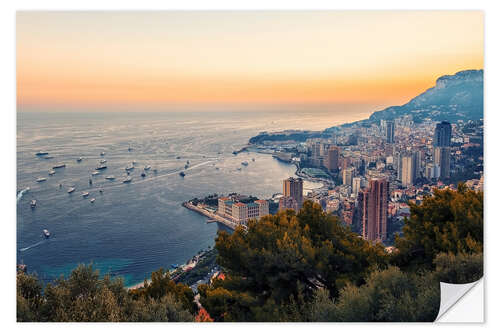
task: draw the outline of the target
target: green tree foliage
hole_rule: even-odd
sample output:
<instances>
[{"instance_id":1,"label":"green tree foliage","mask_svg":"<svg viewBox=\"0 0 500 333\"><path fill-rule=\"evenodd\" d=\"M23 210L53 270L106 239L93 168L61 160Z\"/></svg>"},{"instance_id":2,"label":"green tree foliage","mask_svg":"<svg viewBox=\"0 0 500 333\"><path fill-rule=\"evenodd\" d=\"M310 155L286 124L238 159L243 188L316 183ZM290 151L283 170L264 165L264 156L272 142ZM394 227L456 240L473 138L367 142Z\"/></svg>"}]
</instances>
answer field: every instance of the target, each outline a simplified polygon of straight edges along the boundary
<instances>
[{"instance_id":1,"label":"green tree foliage","mask_svg":"<svg viewBox=\"0 0 500 333\"><path fill-rule=\"evenodd\" d=\"M48 284L43 288L36 276L18 272L17 279L17 321L80 322L152 321L193 321L193 297L191 289L184 285L177 285L161 270L152 274L152 283L138 290L129 292L124 286L121 278L111 280L109 276L99 277L99 272L93 269L92 265L81 265L71 272L67 279L61 277L52 284Z\"/></svg>"},{"instance_id":2,"label":"green tree foliage","mask_svg":"<svg viewBox=\"0 0 500 333\"><path fill-rule=\"evenodd\" d=\"M436 267L435 273L438 280L442 282L460 284L469 283L479 280L483 275L483 253L477 253L469 254L459 253L457 256L452 253L441 253L436 256L434 263Z\"/></svg>"},{"instance_id":3,"label":"green tree foliage","mask_svg":"<svg viewBox=\"0 0 500 333\"><path fill-rule=\"evenodd\" d=\"M297 216L292 210L261 218L259 222L249 221L248 230L238 229L232 234L221 232L215 242L219 254L218 263L228 271L228 278L207 290L200 291L202 303L214 320L240 320L243 312L246 320L276 320L278 313L293 320L294 307L286 307L294 302L299 304L302 298L306 300L312 297L313 291L319 287L325 287L334 297L349 280L359 285L364 282L364 276L372 269L386 266L386 257L382 247L365 241L340 223L337 218L324 213L319 205L306 201Z\"/></svg>"},{"instance_id":4,"label":"green tree foliage","mask_svg":"<svg viewBox=\"0 0 500 333\"><path fill-rule=\"evenodd\" d=\"M457 191L447 190L436 190L433 197L426 197L421 205L410 204L410 218L406 220L403 230L403 237L396 237L396 246L399 250L393 259L393 263L403 268L433 268L433 261L438 253L482 253L483 249L483 193L468 190L465 185L460 184Z\"/></svg>"}]
</instances>

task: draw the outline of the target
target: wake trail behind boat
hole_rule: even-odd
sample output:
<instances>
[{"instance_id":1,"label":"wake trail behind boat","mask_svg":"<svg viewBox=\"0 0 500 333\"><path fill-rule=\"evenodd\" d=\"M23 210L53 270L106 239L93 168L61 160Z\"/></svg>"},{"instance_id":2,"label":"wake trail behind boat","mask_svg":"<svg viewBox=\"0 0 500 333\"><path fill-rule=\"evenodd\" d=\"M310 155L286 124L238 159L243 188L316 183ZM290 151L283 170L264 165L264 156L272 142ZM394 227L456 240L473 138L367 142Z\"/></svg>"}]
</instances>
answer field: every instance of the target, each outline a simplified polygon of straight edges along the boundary
<instances>
[{"instance_id":1,"label":"wake trail behind boat","mask_svg":"<svg viewBox=\"0 0 500 333\"><path fill-rule=\"evenodd\" d=\"M28 188L21 190L17 195L17 199L16 203L18 203L20 201L24 194L25 193L28 191Z\"/></svg>"},{"instance_id":2,"label":"wake trail behind boat","mask_svg":"<svg viewBox=\"0 0 500 333\"><path fill-rule=\"evenodd\" d=\"M42 244L43 242L44 244L44 240L42 240L34 244L27 247L23 248L18 251L23 252L25 251L38 246Z\"/></svg>"}]
</instances>

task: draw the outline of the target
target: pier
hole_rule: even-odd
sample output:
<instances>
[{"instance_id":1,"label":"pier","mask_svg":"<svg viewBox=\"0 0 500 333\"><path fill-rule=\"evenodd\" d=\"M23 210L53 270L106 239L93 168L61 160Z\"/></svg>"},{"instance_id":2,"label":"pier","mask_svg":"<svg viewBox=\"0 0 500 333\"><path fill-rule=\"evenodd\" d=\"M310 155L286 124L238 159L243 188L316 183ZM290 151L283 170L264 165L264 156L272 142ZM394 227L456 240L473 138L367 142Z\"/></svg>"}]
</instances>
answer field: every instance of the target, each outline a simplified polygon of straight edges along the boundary
<instances>
[{"instance_id":1,"label":"pier","mask_svg":"<svg viewBox=\"0 0 500 333\"><path fill-rule=\"evenodd\" d=\"M182 205L186 208L197 212L209 218L210 219L206 222L208 223L213 222L218 222L223 224L229 228L233 230L234 230L241 225L221 216L208 211L207 210L194 205L189 202L184 202Z\"/></svg>"}]
</instances>

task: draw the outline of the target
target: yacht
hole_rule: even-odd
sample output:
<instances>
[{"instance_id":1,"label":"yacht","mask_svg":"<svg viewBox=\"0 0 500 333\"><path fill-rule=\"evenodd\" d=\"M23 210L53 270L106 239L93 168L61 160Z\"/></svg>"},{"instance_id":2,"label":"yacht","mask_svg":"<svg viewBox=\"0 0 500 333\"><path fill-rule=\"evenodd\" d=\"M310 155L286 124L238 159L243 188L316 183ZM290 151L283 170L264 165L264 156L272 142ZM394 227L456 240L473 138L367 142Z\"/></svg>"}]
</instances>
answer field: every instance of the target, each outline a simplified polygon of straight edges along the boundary
<instances>
[{"instance_id":1,"label":"yacht","mask_svg":"<svg viewBox=\"0 0 500 333\"><path fill-rule=\"evenodd\" d=\"M137 161L135 159L132 163L133 165L137 164Z\"/></svg>"},{"instance_id":2,"label":"yacht","mask_svg":"<svg viewBox=\"0 0 500 333\"><path fill-rule=\"evenodd\" d=\"M47 178L42 177L38 177L40 178L37 178L36 182L43 182L47 180Z\"/></svg>"},{"instance_id":3,"label":"yacht","mask_svg":"<svg viewBox=\"0 0 500 333\"><path fill-rule=\"evenodd\" d=\"M243 166L248 166L248 162L246 161L245 161L241 163Z\"/></svg>"},{"instance_id":4,"label":"yacht","mask_svg":"<svg viewBox=\"0 0 500 333\"><path fill-rule=\"evenodd\" d=\"M181 171L179 174L181 177L185 177L185 173Z\"/></svg>"},{"instance_id":5,"label":"yacht","mask_svg":"<svg viewBox=\"0 0 500 333\"><path fill-rule=\"evenodd\" d=\"M71 193L75 191L75 188L74 187L70 187L67 192L67 193Z\"/></svg>"},{"instance_id":6,"label":"yacht","mask_svg":"<svg viewBox=\"0 0 500 333\"><path fill-rule=\"evenodd\" d=\"M76 161L79 162L80 162L84 159L82 157L78 157Z\"/></svg>"},{"instance_id":7,"label":"yacht","mask_svg":"<svg viewBox=\"0 0 500 333\"><path fill-rule=\"evenodd\" d=\"M131 147L128 147L128 150L129 152L133 150L132 149Z\"/></svg>"},{"instance_id":8,"label":"yacht","mask_svg":"<svg viewBox=\"0 0 500 333\"><path fill-rule=\"evenodd\" d=\"M124 181L123 179L123 183L130 183L132 181L132 177L128 176Z\"/></svg>"},{"instance_id":9,"label":"yacht","mask_svg":"<svg viewBox=\"0 0 500 333\"><path fill-rule=\"evenodd\" d=\"M104 150L103 152L100 153L100 156L104 156L105 154Z\"/></svg>"},{"instance_id":10,"label":"yacht","mask_svg":"<svg viewBox=\"0 0 500 333\"><path fill-rule=\"evenodd\" d=\"M43 233L45 237L45 238L49 238L50 237L50 233L46 228L45 230L44 228Z\"/></svg>"},{"instance_id":11,"label":"yacht","mask_svg":"<svg viewBox=\"0 0 500 333\"><path fill-rule=\"evenodd\" d=\"M82 192L82 197L84 197L84 198L89 196L89 192Z\"/></svg>"},{"instance_id":12,"label":"yacht","mask_svg":"<svg viewBox=\"0 0 500 333\"><path fill-rule=\"evenodd\" d=\"M48 174L50 175L54 175L55 173L55 171L53 170L49 170Z\"/></svg>"},{"instance_id":13,"label":"yacht","mask_svg":"<svg viewBox=\"0 0 500 333\"><path fill-rule=\"evenodd\" d=\"M100 162L102 164L106 163L107 161L105 159L101 159Z\"/></svg>"},{"instance_id":14,"label":"yacht","mask_svg":"<svg viewBox=\"0 0 500 333\"><path fill-rule=\"evenodd\" d=\"M36 200L34 199L32 200L31 201L30 206L33 208L37 207L36 206Z\"/></svg>"},{"instance_id":15,"label":"yacht","mask_svg":"<svg viewBox=\"0 0 500 333\"><path fill-rule=\"evenodd\" d=\"M52 156L46 155L42 157L45 159L51 159L54 157Z\"/></svg>"},{"instance_id":16,"label":"yacht","mask_svg":"<svg viewBox=\"0 0 500 333\"><path fill-rule=\"evenodd\" d=\"M35 154L37 156L44 156L49 154L48 152L40 151Z\"/></svg>"},{"instance_id":17,"label":"yacht","mask_svg":"<svg viewBox=\"0 0 500 333\"><path fill-rule=\"evenodd\" d=\"M116 178L112 175L108 176L106 176L105 179L109 180L113 180Z\"/></svg>"},{"instance_id":18,"label":"yacht","mask_svg":"<svg viewBox=\"0 0 500 333\"><path fill-rule=\"evenodd\" d=\"M125 168L126 171L133 170L134 168L134 166L132 165L130 165Z\"/></svg>"},{"instance_id":19,"label":"yacht","mask_svg":"<svg viewBox=\"0 0 500 333\"><path fill-rule=\"evenodd\" d=\"M92 185L92 180L93 179L89 178L89 185Z\"/></svg>"},{"instance_id":20,"label":"yacht","mask_svg":"<svg viewBox=\"0 0 500 333\"><path fill-rule=\"evenodd\" d=\"M95 198L91 198L90 201L90 203L94 203L96 199Z\"/></svg>"},{"instance_id":21,"label":"yacht","mask_svg":"<svg viewBox=\"0 0 500 333\"><path fill-rule=\"evenodd\" d=\"M141 175L141 177L146 177L146 173L144 172L142 172Z\"/></svg>"},{"instance_id":22,"label":"yacht","mask_svg":"<svg viewBox=\"0 0 500 333\"><path fill-rule=\"evenodd\" d=\"M93 171L92 174L93 176L98 175L101 173L98 171Z\"/></svg>"},{"instance_id":23,"label":"yacht","mask_svg":"<svg viewBox=\"0 0 500 333\"><path fill-rule=\"evenodd\" d=\"M146 165L144 168L144 170L148 170L152 168L151 167L150 165Z\"/></svg>"},{"instance_id":24,"label":"yacht","mask_svg":"<svg viewBox=\"0 0 500 333\"><path fill-rule=\"evenodd\" d=\"M94 169L98 170L102 170L107 168L107 166L106 165L102 165L102 164L98 166Z\"/></svg>"},{"instance_id":25,"label":"yacht","mask_svg":"<svg viewBox=\"0 0 500 333\"><path fill-rule=\"evenodd\" d=\"M65 168L67 166L64 164L60 164L55 166L54 165L53 169L61 168Z\"/></svg>"}]
</instances>

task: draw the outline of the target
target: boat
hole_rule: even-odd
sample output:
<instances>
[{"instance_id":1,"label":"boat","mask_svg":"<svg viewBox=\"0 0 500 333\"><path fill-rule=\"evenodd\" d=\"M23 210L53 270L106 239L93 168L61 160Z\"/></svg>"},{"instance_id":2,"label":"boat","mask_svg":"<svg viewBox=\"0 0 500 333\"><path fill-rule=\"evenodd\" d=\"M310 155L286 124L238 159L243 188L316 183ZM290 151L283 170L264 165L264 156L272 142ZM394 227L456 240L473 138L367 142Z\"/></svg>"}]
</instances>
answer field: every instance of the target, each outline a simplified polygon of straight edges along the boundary
<instances>
[{"instance_id":1,"label":"boat","mask_svg":"<svg viewBox=\"0 0 500 333\"><path fill-rule=\"evenodd\" d=\"M187 164L183 167L186 169L190 166Z\"/></svg>"},{"instance_id":2,"label":"boat","mask_svg":"<svg viewBox=\"0 0 500 333\"><path fill-rule=\"evenodd\" d=\"M99 193L102 194L103 192L102 188L101 190L100 188Z\"/></svg>"},{"instance_id":3,"label":"boat","mask_svg":"<svg viewBox=\"0 0 500 333\"><path fill-rule=\"evenodd\" d=\"M186 164L190 164L189 160L187 160Z\"/></svg>"},{"instance_id":4,"label":"boat","mask_svg":"<svg viewBox=\"0 0 500 333\"><path fill-rule=\"evenodd\" d=\"M137 161L135 160L133 161L132 162L133 165L137 164Z\"/></svg>"},{"instance_id":5,"label":"boat","mask_svg":"<svg viewBox=\"0 0 500 333\"><path fill-rule=\"evenodd\" d=\"M98 171L93 171L92 174L93 176L98 175L101 173Z\"/></svg>"},{"instance_id":6,"label":"boat","mask_svg":"<svg viewBox=\"0 0 500 333\"><path fill-rule=\"evenodd\" d=\"M150 167L152 166L148 165L144 167L144 170L148 170L152 168Z\"/></svg>"},{"instance_id":7,"label":"boat","mask_svg":"<svg viewBox=\"0 0 500 333\"><path fill-rule=\"evenodd\" d=\"M76 161L79 162L80 162L84 159L82 157L78 157Z\"/></svg>"},{"instance_id":8,"label":"boat","mask_svg":"<svg viewBox=\"0 0 500 333\"><path fill-rule=\"evenodd\" d=\"M109 180L113 180L116 178L112 175L108 176L106 176L105 179Z\"/></svg>"},{"instance_id":9,"label":"boat","mask_svg":"<svg viewBox=\"0 0 500 333\"><path fill-rule=\"evenodd\" d=\"M50 233L46 228L45 230L44 228L43 233L45 237L45 238L49 238L50 237Z\"/></svg>"},{"instance_id":10,"label":"boat","mask_svg":"<svg viewBox=\"0 0 500 333\"><path fill-rule=\"evenodd\" d=\"M185 177L185 173L182 171L178 174L182 177Z\"/></svg>"},{"instance_id":11,"label":"boat","mask_svg":"<svg viewBox=\"0 0 500 333\"><path fill-rule=\"evenodd\" d=\"M104 156L105 154L104 150L103 152L100 153L100 156Z\"/></svg>"},{"instance_id":12,"label":"boat","mask_svg":"<svg viewBox=\"0 0 500 333\"><path fill-rule=\"evenodd\" d=\"M253 163L255 160L255 158L252 158Z\"/></svg>"},{"instance_id":13,"label":"boat","mask_svg":"<svg viewBox=\"0 0 500 333\"><path fill-rule=\"evenodd\" d=\"M131 147L128 147L128 150L129 152L133 150L132 149Z\"/></svg>"},{"instance_id":14,"label":"boat","mask_svg":"<svg viewBox=\"0 0 500 333\"><path fill-rule=\"evenodd\" d=\"M152 172L157 173L158 170L156 168L152 170L154 171Z\"/></svg>"},{"instance_id":15,"label":"boat","mask_svg":"<svg viewBox=\"0 0 500 333\"><path fill-rule=\"evenodd\" d=\"M107 168L107 166L105 165L100 165L96 167L95 170L102 170Z\"/></svg>"},{"instance_id":16,"label":"boat","mask_svg":"<svg viewBox=\"0 0 500 333\"><path fill-rule=\"evenodd\" d=\"M145 177L146 176L145 172L142 172L141 175L141 177Z\"/></svg>"},{"instance_id":17,"label":"boat","mask_svg":"<svg viewBox=\"0 0 500 333\"><path fill-rule=\"evenodd\" d=\"M248 166L248 162L246 161L245 161L241 163L243 166Z\"/></svg>"},{"instance_id":18,"label":"boat","mask_svg":"<svg viewBox=\"0 0 500 333\"><path fill-rule=\"evenodd\" d=\"M132 165L130 165L125 168L126 171L133 170L134 168L134 166Z\"/></svg>"},{"instance_id":19,"label":"boat","mask_svg":"<svg viewBox=\"0 0 500 333\"><path fill-rule=\"evenodd\" d=\"M36 179L36 182L42 182L47 180L47 178L41 177L40 177Z\"/></svg>"},{"instance_id":20,"label":"boat","mask_svg":"<svg viewBox=\"0 0 500 333\"><path fill-rule=\"evenodd\" d=\"M55 173L55 171L53 170L49 170L48 174L50 175L54 175Z\"/></svg>"},{"instance_id":21,"label":"boat","mask_svg":"<svg viewBox=\"0 0 500 333\"><path fill-rule=\"evenodd\" d=\"M84 197L84 198L88 196L89 196L89 192L82 192L82 197Z\"/></svg>"},{"instance_id":22,"label":"boat","mask_svg":"<svg viewBox=\"0 0 500 333\"><path fill-rule=\"evenodd\" d=\"M60 164L55 166L54 165L53 169L61 168L65 168L67 166L64 164Z\"/></svg>"},{"instance_id":23,"label":"boat","mask_svg":"<svg viewBox=\"0 0 500 333\"><path fill-rule=\"evenodd\" d=\"M239 171L243 170L242 169L241 167L236 169Z\"/></svg>"},{"instance_id":24,"label":"boat","mask_svg":"<svg viewBox=\"0 0 500 333\"><path fill-rule=\"evenodd\" d=\"M178 156L177 155L176 159L180 159L182 157Z\"/></svg>"},{"instance_id":25,"label":"boat","mask_svg":"<svg viewBox=\"0 0 500 333\"><path fill-rule=\"evenodd\" d=\"M75 191L75 188L74 187L70 187L67 192L67 193L71 193Z\"/></svg>"},{"instance_id":26,"label":"boat","mask_svg":"<svg viewBox=\"0 0 500 333\"><path fill-rule=\"evenodd\" d=\"M132 177L128 176L130 177L127 177L124 181L123 179L123 183L130 183L132 181Z\"/></svg>"},{"instance_id":27,"label":"boat","mask_svg":"<svg viewBox=\"0 0 500 333\"><path fill-rule=\"evenodd\" d=\"M33 208L37 207L36 206L36 202L37 202L34 198L32 201L31 199L30 206Z\"/></svg>"},{"instance_id":28,"label":"boat","mask_svg":"<svg viewBox=\"0 0 500 333\"><path fill-rule=\"evenodd\" d=\"M106 163L107 161L105 159L101 159L100 162L102 164Z\"/></svg>"},{"instance_id":29,"label":"boat","mask_svg":"<svg viewBox=\"0 0 500 333\"><path fill-rule=\"evenodd\" d=\"M96 199L95 198L91 198L90 201L90 203L94 203Z\"/></svg>"},{"instance_id":30,"label":"boat","mask_svg":"<svg viewBox=\"0 0 500 333\"><path fill-rule=\"evenodd\" d=\"M54 157L52 156L47 155L42 157L45 159L51 159Z\"/></svg>"},{"instance_id":31,"label":"boat","mask_svg":"<svg viewBox=\"0 0 500 333\"><path fill-rule=\"evenodd\" d=\"M49 154L48 152L40 151L35 154L37 156L44 156Z\"/></svg>"}]
</instances>

